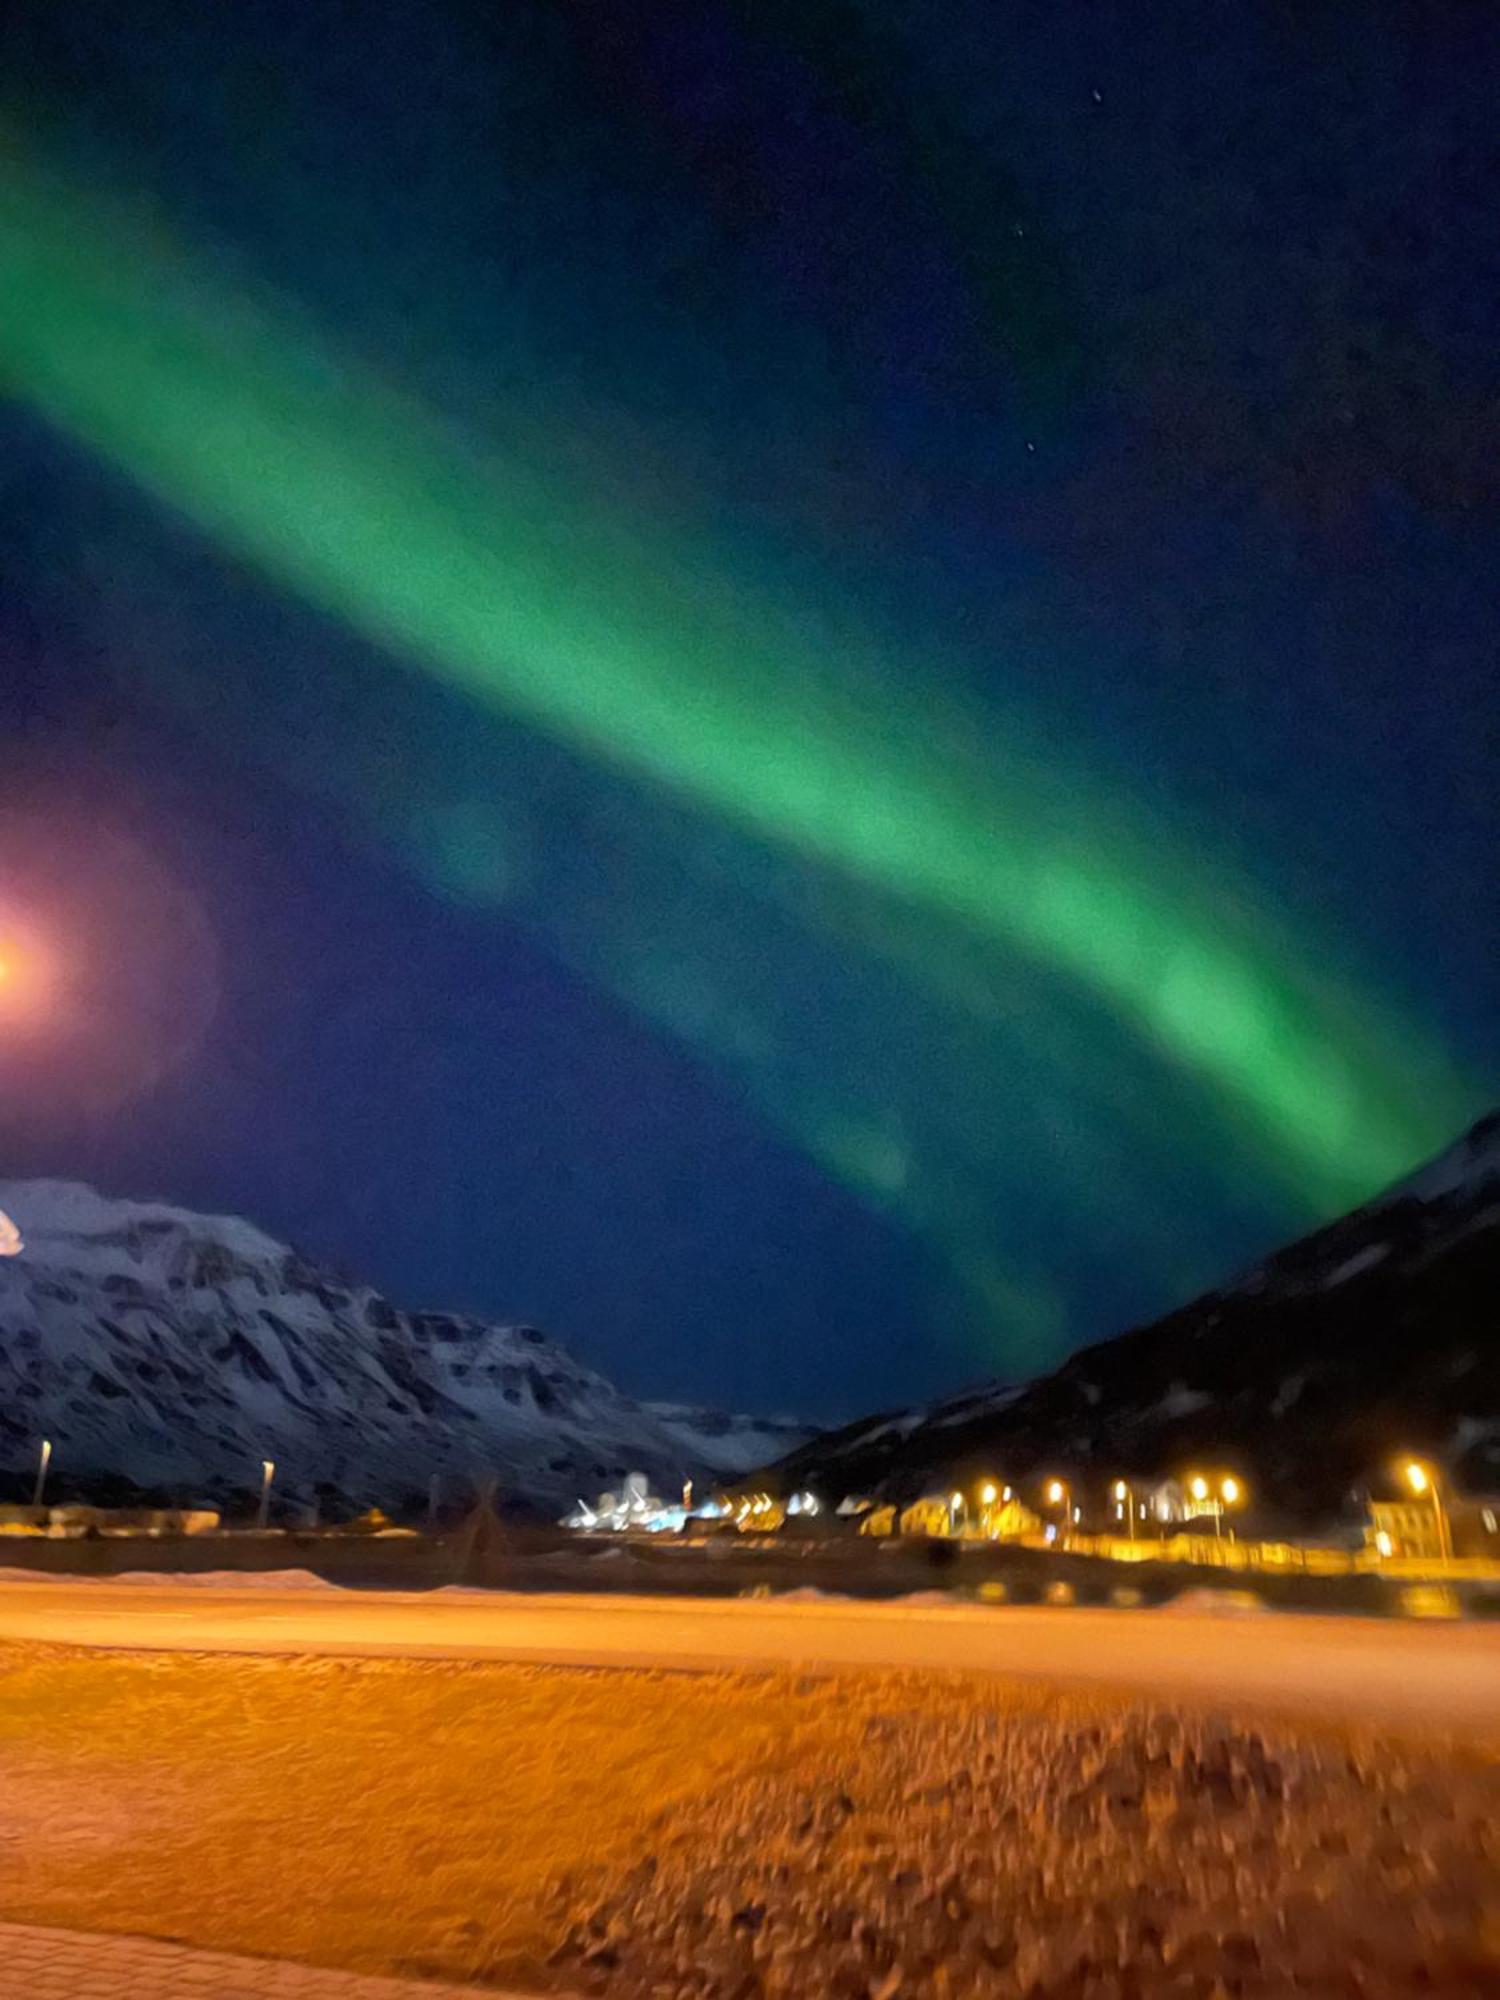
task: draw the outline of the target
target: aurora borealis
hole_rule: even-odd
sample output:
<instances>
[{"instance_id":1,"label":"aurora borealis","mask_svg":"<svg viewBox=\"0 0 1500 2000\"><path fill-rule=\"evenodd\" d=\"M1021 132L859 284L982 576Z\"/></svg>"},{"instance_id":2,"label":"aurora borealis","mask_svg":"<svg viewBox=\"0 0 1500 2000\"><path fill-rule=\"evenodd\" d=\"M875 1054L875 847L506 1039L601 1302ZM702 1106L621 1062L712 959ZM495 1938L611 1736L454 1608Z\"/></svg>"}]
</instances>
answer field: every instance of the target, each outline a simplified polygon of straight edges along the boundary
<instances>
[{"instance_id":1,"label":"aurora borealis","mask_svg":"<svg viewBox=\"0 0 1500 2000\"><path fill-rule=\"evenodd\" d=\"M954 461L965 422L1028 468L1042 446L1071 508L1089 508L1087 435L1119 427L1043 271L982 283L953 207L979 160L911 140L896 83L851 135L835 106L852 50L726 8L712 71L725 91L783 71L811 88L854 213L870 228L866 159L953 178L896 203L915 299L942 256L932 320L893 340L888 271L793 280L802 334L820 329L843 369L808 391L805 346L778 331L718 353L731 416L704 419L693 342L652 344L658 315L723 336L725 307L621 289L619 368L658 388L656 419L600 392L598 359L561 341L579 271L612 272L640 217L604 215L556 259L556 296L523 264L478 333L459 302L478 253L454 218L478 213L443 175L442 282L410 302L416 239L393 184L352 193L351 165L381 158L370 108L320 106L348 153L299 187L328 232L328 270L296 263L289 160L240 132L212 91L182 141L211 146L220 214L182 200L117 132L110 147L60 117L7 101L0 231L0 382L61 480L83 482L79 532L37 619L76 647L80 598L109 607L84 644L109 689L345 842L352 872L395 866L435 919L524 946L690 1061L739 1118L789 1147L915 1258L915 1291L878 1338L910 1344L892 1386L1026 1365L1215 1275L1223 1262L1365 1197L1440 1145L1486 1099L1483 1027L1437 1019L1394 931L1351 919L1365 857L1353 837L1317 898L1288 892L1299 782L1286 785L1273 861L1254 867L1255 814L1219 816L1193 768L1178 801L1099 735L1089 677L1108 710L1138 638L1104 637L1131 563L1057 594L1033 499ZM496 100L544 77L580 133L591 185L650 104L654 147L699 100L675 67L708 57L644 26L627 53L657 79L647 98L599 106L587 81L609 38L576 24L573 45L488 53ZM835 429L753 440L744 413L775 393L828 421L847 400L845 448L887 479L895 502L851 523L826 501ZM499 230L565 211L575 156L494 140ZM690 145L682 179L628 192L674 243L725 225ZM151 10L113 6L125 50L157 84L194 38ZM453 12L410 117L442 127L478 17ZM747 1328L679 1326L635 1379L666 1392L673 1344L742 1349ZM437 1011L427 1024L390 1022L392 1070L423 1069L423 1037L471 1039ZM753 1317L807 1282L759 1244ZM505 1310L506 1258L501 1248L452 1280ZM818 1302L835 1354L863 1341L832 1287ZM739 1395L798 1402L776 1382L737 1362L721 1378ZM534 1271L526 1309L590 1309ZM757 246L731 231L715 253L751 283ZM971 580L977 526L1006 584ZM1297 646L1295 597L1269 629L1288 658ZM465 1180L484 1182L484 1131L464 1139ZM1244 554L1204 556L1213 596ZM712 1152L696 1161L713 1246ZM504 1047L477 1059L503 1103ZM940 466L966 474L943 522ZM743 137L751 173L777 123ZM1279 685L1261 726L1274 768ZM1176 752L1168 702L1155 759ZM894 31L873 8L866 52ZM617 1274L596 1309L620 1318ZM995 311L1030 325L983 332Z\"/></svg>"}]
</instances>

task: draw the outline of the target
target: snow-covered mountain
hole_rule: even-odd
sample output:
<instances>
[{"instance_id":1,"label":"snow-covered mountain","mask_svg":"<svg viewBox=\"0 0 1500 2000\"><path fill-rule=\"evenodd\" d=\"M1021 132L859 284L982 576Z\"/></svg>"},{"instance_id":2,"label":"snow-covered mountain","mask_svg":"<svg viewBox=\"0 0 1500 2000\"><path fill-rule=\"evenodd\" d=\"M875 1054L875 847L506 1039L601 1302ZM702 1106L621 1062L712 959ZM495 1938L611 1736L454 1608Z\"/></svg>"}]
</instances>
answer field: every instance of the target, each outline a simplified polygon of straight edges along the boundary
<instances>
[{"instance_id":1,"label":"snow-covered mountain","mask_svg":"<svg viewBox=\"0 0 1500 2000\"><path fill-rule=\"evenodd\" d=\"M1313 1516L1335 1508L1350 1489L1381 1476L1396 1451L1416 1448L1437 1456L1471 1491L1500 1488L1500 1118L1500 1111L1484 1119L1445 1153L1372 1202L1282 1250L1230 1283L1156 1322L1075 1354L1055 1372L1028 1385L982 1388L929 1408L883 1413L816 1438L775 1469L778 1484L815 1484L829 1492L885 1490L896 1497L977 1475L1027 1477L1064 1466L1106 1476L1170 1474L1194 1463L1237 1463L1264 1497L1294 1515Z\"/></svg>"},{"instance_id":2,"label":"snow-covered mountain","mask_svg":"<svg viewBox=\"0 0 1500 2000\"><path fill-rule=\"evenodd\" d=\"M453 1494L472 1476L496 1478L501 1492L550 1509L642 1469L670 1491L684 1478L734 1474L780 1454L807 1434L793 1425L636 1402L574 1360L542 1332L449 1313L401 1311L370 1287L340 1280L241 1219L200 1215L159 1203L112 1200L77 1182L0 1182L0 1207L21 1233L21 1252L0 1259L0 1469L16 1473L34 1464L40 1437L51 1437L58 1476L210 1498L255 1488L263 1458L276 1461L278 1492L309 1496L319 1487L351 1503L391 1505L443 1474Z\"/></svg>"}]
</instances>

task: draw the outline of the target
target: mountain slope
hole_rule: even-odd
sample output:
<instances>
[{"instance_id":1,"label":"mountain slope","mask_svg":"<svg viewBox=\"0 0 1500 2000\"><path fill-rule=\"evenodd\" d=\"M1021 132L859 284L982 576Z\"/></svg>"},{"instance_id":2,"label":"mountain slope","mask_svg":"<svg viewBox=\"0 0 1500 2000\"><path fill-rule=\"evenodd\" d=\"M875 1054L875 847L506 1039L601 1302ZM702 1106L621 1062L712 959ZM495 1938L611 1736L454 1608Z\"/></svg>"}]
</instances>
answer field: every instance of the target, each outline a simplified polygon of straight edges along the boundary
<instances>
[{"instance_id":1,"label":"mountain slope","mask_svg":"<svg viewBox=\"0 0 1500 2000\"><path fill-rule=\"evenodd\" d=\"M1095 1477L1166 1475L1196 1462L1238 1464L1264 1500L1304 1519L1327 1512L1404 1448L1435 1453L1472 1490L1500 1487L1500 1114L1496 1112L1435 1161L1373 1202L1281 1251L1237 1280L1154 1323L1080 1352L1051 1375L1023 1387L981 1389L926 1410L885 1413L814 1440L775 1469L780 1484L814 1483L830 1494L880 1489L895 1497L989 1473L1020 1479L1067 1467Z\"/></svg>"},{"instance_id":2,"label":"mountain slope","mask_svg":"<svg viewBox=\"0 0 1500 2000\"><path fill-rule=\"evenodd\" d=\"M443 1474L452 1493L472 1475L497 1477L502 1492L551 1509L639 1468L672 1491L685 1476L741 1472L806 1435L792 1426L638 1403L574 1361L542 1332L446 1313L401 1311L369 1287L343 1282L245 1222L152 1203L114 1201L74 1182L0 1182L0 1210L14 1219L25 1247L0 1261L0 1469L18 1472L34 1463L41 1435L54 1439L57 1473L79 1481L113 1477L140 1488L214 1496L255 1487L263 1457L276 1460L278 1491L308 1496L320 1485L352 1504L391 1503Z\"/></svg>"}]
</instances>

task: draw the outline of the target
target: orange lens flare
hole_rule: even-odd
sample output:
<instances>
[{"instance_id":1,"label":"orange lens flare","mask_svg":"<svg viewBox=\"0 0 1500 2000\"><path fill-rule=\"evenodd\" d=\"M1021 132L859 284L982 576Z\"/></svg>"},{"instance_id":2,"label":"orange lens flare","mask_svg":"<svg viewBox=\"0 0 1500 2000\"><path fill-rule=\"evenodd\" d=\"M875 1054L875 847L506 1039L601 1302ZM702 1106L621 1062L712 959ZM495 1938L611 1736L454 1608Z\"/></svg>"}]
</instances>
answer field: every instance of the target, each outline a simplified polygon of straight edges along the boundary
<instances>
[{"instance_id":1,"label":"orange lens flare","mask_svg":"<svg viewBox=\"0 0 1500 2000\"><path fill-rule=\"evenodd\" d=\"M40 1005L45 984L44 961L40 952L28 942L24 943L13 934L0 931L0 1013L9 1018L29 1013Z\"/></svg>"}]
</instances>

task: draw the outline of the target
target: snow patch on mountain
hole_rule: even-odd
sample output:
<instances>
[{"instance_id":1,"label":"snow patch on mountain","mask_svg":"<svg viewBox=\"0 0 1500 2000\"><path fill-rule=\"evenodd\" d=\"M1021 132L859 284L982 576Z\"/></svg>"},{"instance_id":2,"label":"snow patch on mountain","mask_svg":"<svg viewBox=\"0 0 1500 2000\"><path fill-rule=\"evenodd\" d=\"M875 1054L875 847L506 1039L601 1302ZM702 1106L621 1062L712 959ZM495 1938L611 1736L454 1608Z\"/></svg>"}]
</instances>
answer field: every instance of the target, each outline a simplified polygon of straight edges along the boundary
<instances>
[{"instance_id":1,"label":"snow patch on mountain","mask_svg":"<svg viewBox=\"0 0 1500 2000\"><path fill-rule=\"evenodd\" d=\"M361 1505L424 1490L434 1473L453 1490L476 1476L547 1508L639 1468L665 1487L689 1477L734 1475L784 1452L808 1436L796 1425L637 1402L532 1327L497 1325L463 1314L402 1311L372 1288L325 1270L240 1217L200 1215L160 1201L117 1201L77 1182L0 1181L0 1211L12 1216L26 1248L0 1265L0 1464L16 1470L33 1459L40 1436L53 1438L57 1466L81 1477L121 1476L136 1486L209 1496L252 1487L264 1457L276 1460L278 1490L310 1496L318 1487Z\"/></svg>"}]
</instances>

